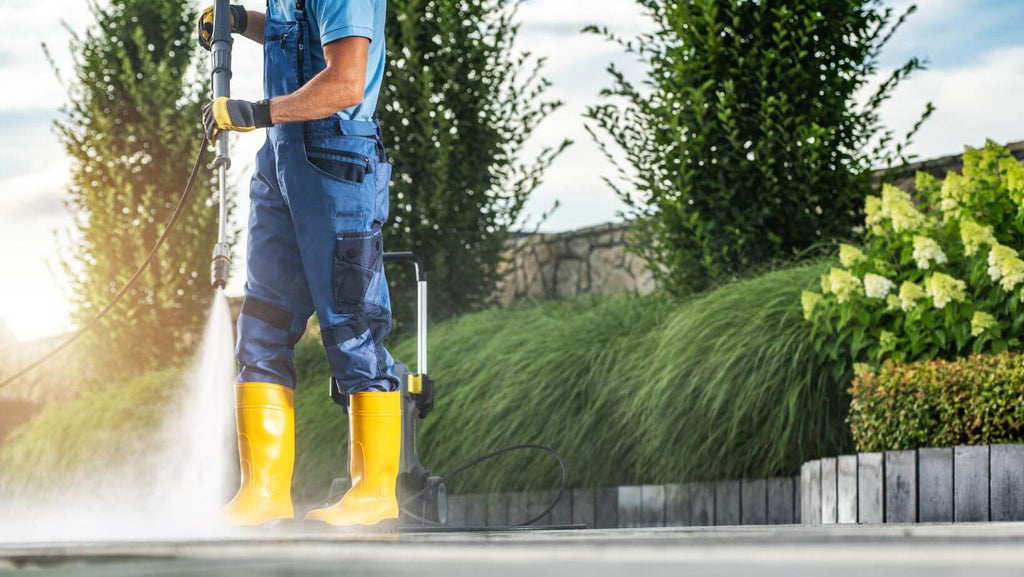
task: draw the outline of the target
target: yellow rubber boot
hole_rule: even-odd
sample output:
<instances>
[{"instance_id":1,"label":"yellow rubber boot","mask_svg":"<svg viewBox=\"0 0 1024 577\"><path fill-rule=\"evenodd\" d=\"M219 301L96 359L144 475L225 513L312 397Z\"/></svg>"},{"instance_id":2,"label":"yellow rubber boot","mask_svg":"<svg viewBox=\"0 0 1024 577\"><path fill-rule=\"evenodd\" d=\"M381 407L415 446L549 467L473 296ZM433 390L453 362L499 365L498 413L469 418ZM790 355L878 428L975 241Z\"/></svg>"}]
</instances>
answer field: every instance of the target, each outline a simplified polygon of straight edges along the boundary
<instances>
[{"instance_id":1,"label":"yellow rubber boot","mask_svg":"<svg viewBox=\"0 0 1024 577\"><path fill-rule=\"evenodd\" d=\"M401 442L401 392L367 392L350 394L349 418L350 422L350 467L352 486L339 503L329 507L311 511L304 517L308 520L322 522L335 526L379 526L396 524L399 514L396 492L396 482L399 469Z\"/></svg>"},{"instance_id":2,"label":"yellow rubber boot","mask_svg":"<svg viewBox=\"0 0 1024 577\"><path fill-rule=\"evenodd\" d=\"M282 519L293 520L294 515L290 492L294 461L294 392L289 388L271 383L238 383L236 387L236 412L241 478L241 485L235 497L225 507L223 513L225 523L232 526L255 526Z\"/></svg>"}]
</instances>

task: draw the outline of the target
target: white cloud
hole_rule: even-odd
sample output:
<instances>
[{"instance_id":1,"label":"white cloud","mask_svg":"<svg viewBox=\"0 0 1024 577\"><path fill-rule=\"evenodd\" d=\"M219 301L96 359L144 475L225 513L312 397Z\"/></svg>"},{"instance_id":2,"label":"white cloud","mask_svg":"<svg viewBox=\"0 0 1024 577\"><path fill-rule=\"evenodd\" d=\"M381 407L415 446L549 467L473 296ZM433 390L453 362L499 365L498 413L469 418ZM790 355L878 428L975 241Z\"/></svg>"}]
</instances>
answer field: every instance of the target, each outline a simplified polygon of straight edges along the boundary
<instances>
[{"instance_id":1,"label":"white cloud","mask_svg":"<svg viewBox=\"0 0 1024 577\"><path fill-rule=\"evenodd\" d=\"M1020 95L1024 93L1024 46L996 50L984 55L976 65L959 68L920 71L897 90L892 100L885 105L882 111L883 121L901 133L905 132L919 116L926 102L931 101L936 105L936 111L923 127L910 151L924 158L961 152L964 145L981 146L987 137L1001 143L1024 139L1024 109L1020 104Z\"/></svg>"}]
</instances>

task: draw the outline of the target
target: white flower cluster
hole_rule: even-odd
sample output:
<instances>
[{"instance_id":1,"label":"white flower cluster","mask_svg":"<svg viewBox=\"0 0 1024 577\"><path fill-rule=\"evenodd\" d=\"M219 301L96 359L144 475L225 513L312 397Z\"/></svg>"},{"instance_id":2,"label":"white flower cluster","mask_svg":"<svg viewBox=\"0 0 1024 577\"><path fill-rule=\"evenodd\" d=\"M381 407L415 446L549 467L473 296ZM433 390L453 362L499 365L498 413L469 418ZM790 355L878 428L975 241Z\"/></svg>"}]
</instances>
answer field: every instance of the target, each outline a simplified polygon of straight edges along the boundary
<instances>
[{"instance_id":1,"label":"white flower cluster","mask_svg":"<svg viewBox=\"0 0 1024 577\"><path fill-rule=\"evenodd\" d=\"M966 296L966 283L963 281L942 273L934 273L925 280L925 290L928 296L932 298L936 308L943 309L951 302L961 302L965 300Z\"/></svg>"},{"instance_id":2,"label":"white flower cluster","mask_svg":"<svg viewBox=\"0 0 1024 577\"><path fill-rule=\"evenodd\" d=\"M947 261L947 257L937 242L930 238L923 236L915 236L913 240L913 257L920 269L925 270L929 269L932 262L936 264L945 264Z\"/></svg>"},{"instance_id":3,"label":"white flower cluster","mask_svg":"<svg viewBox=\"0 0 1024 577\"><path fill-rule=\"evenodd\" d=\"M895 288L895 284L888 279L879 275L869 273L864 276L864 290L867 297L877 299L885 299L888 294Z\"/></svg>"},{"instance_id":4,"label":"white flower cluster","mask_svg":"<svg viewBox=\"0 0 1024 577\"><path fill-rule=\"evenodd\" d=\"M996 245L991 248L988 260L989 265L988 272L993 281L999 282L1001 287L1007 291L1011 291L1024 281L1024 262L1020 259L1017 250L1001 245Z\"/></svg>"},{"instance_id":5,"label":"white flower cluster","mask_svg":"<svg viewBox=\"0 0 1024 577\"><path fill-rule=\"evenodd\" d=\"M960 224L960 233L962 242L965 248L965 255L972 256L978 252L982 246L994 246L998 244L995 238L991 227L981 225L969 219L964 219Z\"/></svg>"}]
</instances>

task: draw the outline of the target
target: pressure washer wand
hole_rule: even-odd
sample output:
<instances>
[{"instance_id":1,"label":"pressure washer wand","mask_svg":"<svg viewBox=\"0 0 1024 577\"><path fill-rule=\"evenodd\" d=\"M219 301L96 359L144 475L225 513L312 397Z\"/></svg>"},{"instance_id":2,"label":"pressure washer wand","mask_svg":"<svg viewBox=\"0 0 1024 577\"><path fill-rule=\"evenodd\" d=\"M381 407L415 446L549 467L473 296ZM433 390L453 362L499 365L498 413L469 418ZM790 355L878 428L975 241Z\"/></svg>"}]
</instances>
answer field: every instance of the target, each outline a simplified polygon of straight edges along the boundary
<instances>
[{"instance_id":1,"label":"pressure washer wand","mask_svg":"<svg viewBox=\"0 0 1024 577\"><path fill-rule=\"evenodd\" d=\"M213 250L211 269L211 281L214 288L223 289L227 286L230 265L230 248L227 242L226 228L227 224L227 172L231 165L227 131L222 131L217 138L214 166L219 172L219 218L218 241ZM214 8L214 27L211 46L213 97L230 97L231 59L232 41L230 23L230 0L216 0Z\"/></svg>"}]
</instances>

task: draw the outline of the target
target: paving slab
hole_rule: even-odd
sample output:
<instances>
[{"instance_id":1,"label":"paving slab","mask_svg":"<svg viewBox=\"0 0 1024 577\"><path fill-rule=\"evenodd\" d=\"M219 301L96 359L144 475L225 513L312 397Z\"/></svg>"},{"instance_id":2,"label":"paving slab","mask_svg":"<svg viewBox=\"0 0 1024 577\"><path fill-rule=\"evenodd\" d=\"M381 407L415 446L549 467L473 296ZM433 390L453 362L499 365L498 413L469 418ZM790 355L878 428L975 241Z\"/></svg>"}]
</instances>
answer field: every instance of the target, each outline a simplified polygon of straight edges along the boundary
<instances>
[{"instance_id":1,"label":"paving slab","mask_svg":"<svg viewBox=\"0 0 1024 577\"><path fill-rule=\"evenodd\" d=\"M959 577L967 575L1005 577L1020 575L1024 562L1024 527L1018 524L979 525L766 527L464 533L360 534L330 532L283 536L267 532L258 535L171 541L136 541L46 544L0 544L0 574L74 577L155 575L173 577L198 575L280 577L389 575L399 577L497 577L585 575L589 577L711 575L722 577L818 577L825 574L858 577Z\"/></svg>"}]
</instances>

